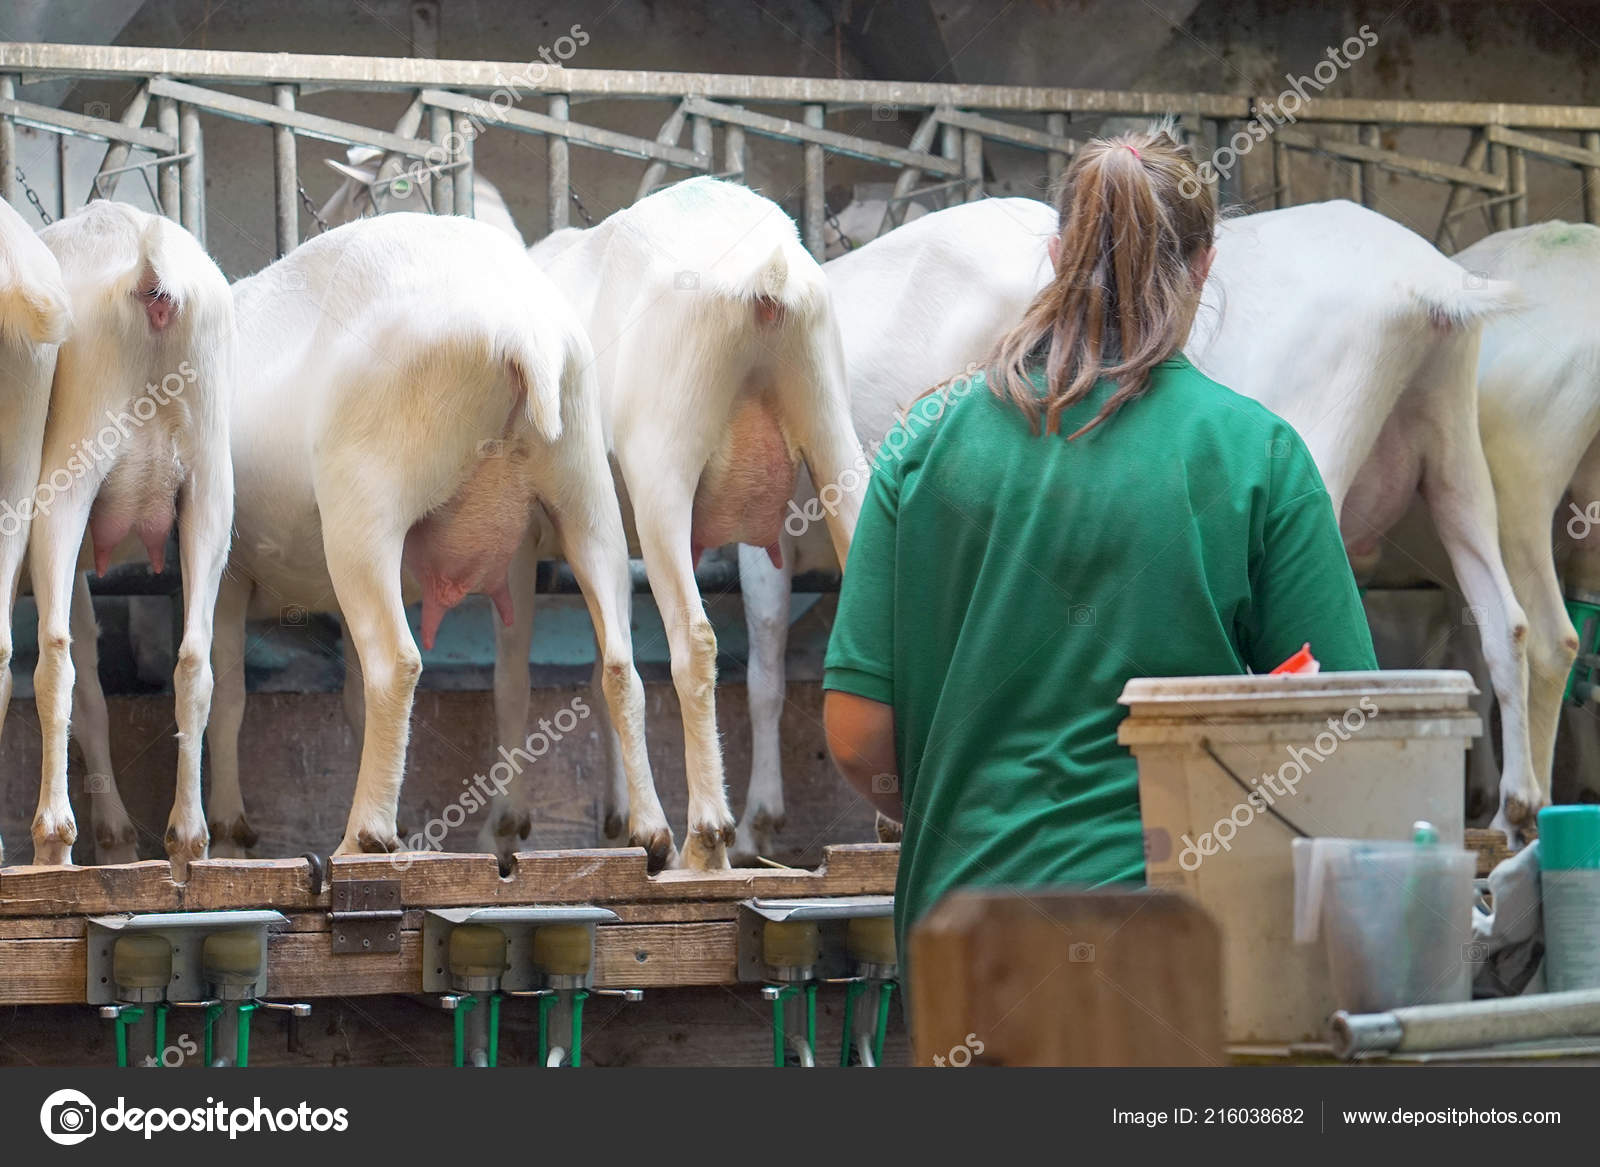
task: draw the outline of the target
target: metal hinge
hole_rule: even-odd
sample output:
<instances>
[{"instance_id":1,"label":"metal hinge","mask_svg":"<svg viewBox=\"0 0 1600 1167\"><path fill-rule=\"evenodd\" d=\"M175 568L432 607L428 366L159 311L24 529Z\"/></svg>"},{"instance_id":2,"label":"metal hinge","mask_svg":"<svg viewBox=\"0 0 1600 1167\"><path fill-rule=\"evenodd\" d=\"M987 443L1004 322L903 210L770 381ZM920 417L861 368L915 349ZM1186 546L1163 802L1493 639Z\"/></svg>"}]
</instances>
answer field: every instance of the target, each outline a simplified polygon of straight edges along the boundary
<instances>
[{"instance_id":1,"label":"metal hinge","mask_svg":"<svg viewBox=\"0 0 1600 1167\"><path fill-rule=\"evenodd\" d=\"M368 880L339 880L331 883L332 905L330 916L330 932L334 954L399 953L402 917L400 880L372 879Z\"/></svg>"}]
</instances>

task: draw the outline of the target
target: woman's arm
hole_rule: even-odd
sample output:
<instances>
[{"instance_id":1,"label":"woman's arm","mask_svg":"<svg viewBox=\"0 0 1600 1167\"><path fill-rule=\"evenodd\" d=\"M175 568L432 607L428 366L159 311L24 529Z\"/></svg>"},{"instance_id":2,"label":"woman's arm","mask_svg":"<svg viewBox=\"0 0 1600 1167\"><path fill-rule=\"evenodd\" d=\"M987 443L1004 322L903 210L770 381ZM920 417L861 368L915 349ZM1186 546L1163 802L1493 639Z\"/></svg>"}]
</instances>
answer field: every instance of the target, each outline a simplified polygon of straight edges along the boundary
<instances>
[{"instance_id":1,"label":"woman's arm","mask_svg":"<svg viewBox=\"0 0 1600 1167\"><path fill-rule=\"evenodd\" d=\"M850 785L884 814L898 821L904 819L895 746L894 710L892 706L844 691L830 690L825 694L824 723L828 747L834 763Z\"/></svg>"}]
</instances>

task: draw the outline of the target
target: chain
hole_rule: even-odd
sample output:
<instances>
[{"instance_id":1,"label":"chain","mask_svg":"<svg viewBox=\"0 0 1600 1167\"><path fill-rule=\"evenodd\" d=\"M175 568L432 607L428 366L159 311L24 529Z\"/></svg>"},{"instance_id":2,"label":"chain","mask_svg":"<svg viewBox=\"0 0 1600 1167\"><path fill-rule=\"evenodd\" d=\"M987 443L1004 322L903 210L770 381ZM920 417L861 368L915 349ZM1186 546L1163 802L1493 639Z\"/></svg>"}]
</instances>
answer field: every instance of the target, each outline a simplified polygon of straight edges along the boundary
<instances>
[{"instance_id":1,"label":"chain","mask_svg":"<svg viewBox=\"0 0 1600 1167\"><path fill-rule=\"evenodd\" d=\"M297 182L297 187L300 199L304 207L316 224L318 229L318 234L327 232L330 228L326 221L322 219L318 209L303 186Z\"/></svg>"},{"instance_id":2,"label":"chain","mask_svg":"<svg viewBox=\"0 0 1600 1167\"><path fill-rule=\"evenodd\" d=\"M569 185L569 194L570 200L576 207L584 222L586 227L591 227L595 224L593 218L578 195L576 190Z\"/></svg>"},{"instance_id":3,"label":"chain","mask_svg":"<svg viewBox=\"0 0 1600 1167\"><path fill-rule=\"evenodd\" d=\"M825 220L828 225L833 227L843 247L846 252L853 251L856 247L855 241L844 232L836 214L827 208L825 203Z\"/></svg>"},{"instance_id":4,"label":"chain","mask_svg":"<svg viewBox=\"0 0 1600 1167\"><path fill-rule=\"evenodd\" d=\"M21 167L17 166L15 170L16 178L23 188L26 198L39 215L44 225L50 225L53 221L52 216L45 210L37 193L29 184Z\"/></svg>"}]
</instances>

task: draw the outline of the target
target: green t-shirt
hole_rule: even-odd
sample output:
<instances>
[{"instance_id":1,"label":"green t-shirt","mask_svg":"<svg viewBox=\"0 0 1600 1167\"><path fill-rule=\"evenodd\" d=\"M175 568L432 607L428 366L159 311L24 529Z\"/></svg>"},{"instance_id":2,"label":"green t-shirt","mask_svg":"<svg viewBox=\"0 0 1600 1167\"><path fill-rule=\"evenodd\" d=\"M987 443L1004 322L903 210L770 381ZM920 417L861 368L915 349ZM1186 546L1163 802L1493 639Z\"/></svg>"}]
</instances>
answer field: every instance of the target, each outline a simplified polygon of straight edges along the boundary
<instances>
[{"instance_id":1,"label":"green t-shirt","mask_svg":"<svg viewBox=\"0 0 1600 1167\"><path fill-rule=\"evenodd\" d=\"M1143 881L1144 865L1135 760L1117 741L1120 694L1129 678L1268 672L1308 642L1325 671L1377 668L1358 592L1321 477L1296 431L1264 407L1208 379L1180 356L1155 368L1147 392L1075 442L1064 437L1092 418L1113 390L1106 382L1063 415L1060 435L1035 436L1018 408L993 396L984 378L917 402L881 444L846 567L823 685L893 706L905 820L896 896L896 929L903 948L907 929L956 886L1033 886Z\"/></svg>"}]
</instances>

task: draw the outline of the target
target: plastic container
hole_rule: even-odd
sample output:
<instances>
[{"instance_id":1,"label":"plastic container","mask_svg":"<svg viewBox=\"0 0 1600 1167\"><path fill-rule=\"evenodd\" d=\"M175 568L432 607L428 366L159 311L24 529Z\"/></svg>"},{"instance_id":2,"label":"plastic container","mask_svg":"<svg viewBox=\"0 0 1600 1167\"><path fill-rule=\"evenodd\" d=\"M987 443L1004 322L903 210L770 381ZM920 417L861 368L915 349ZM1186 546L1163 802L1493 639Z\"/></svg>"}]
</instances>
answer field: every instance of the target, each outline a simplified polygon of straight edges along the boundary
<instances>
[{"instance_id":1,"label":"plastic container","mask_svg":"<svg viewBox=\"0 0 1600 1167\"><path fill-rule=\"evenodd\" d=\"M1318 838L1293 841L1296 888L1295 937L1302 944L1317 944L1325 952L1334 1007L1356 1013L1372 1013L1416 1005L1457 1003L1470 1000L1474 957L1472 911L1476 855L1465 850L1403 842Z\"/></svg>"},{"instance_id":2,"label":"plastic container","mask_svg":"<svg viewBox=\"0 0 1600 1167\"><path fill-rule=\"evenodd\" d=\"M1600 988L1600 805L1567 805L1543 808L1538 817L1542 907L1545 942L1545 968L1548 990L1553 992Z\"/></svg>"},{"instance_id":3,"label":"plastic container","mask_svg":"<svg viewBox=\"0 0 1600 1167\"><path fill-rule=\"evenodd\" d=\"M1463 840L1465 749L1482 725L1468 703L1477 690L1466 672L1400 671L1303 675L1135 679L1120 698L1130 708L1118 737L1137 756L1148 882L1185 892L1213 914L1223 930L1227 1039L1236 1045L1319 1040L1334 1003L1327 962L1321 949L1294 943L1294 877L1290 843L1298 834L1357 839L1408 839L1413 821L1426 818L1438 828L1441 847L1460 848ZM1212 754L1249 787L1241 790Z\"/></svg>"}]
</instances>

